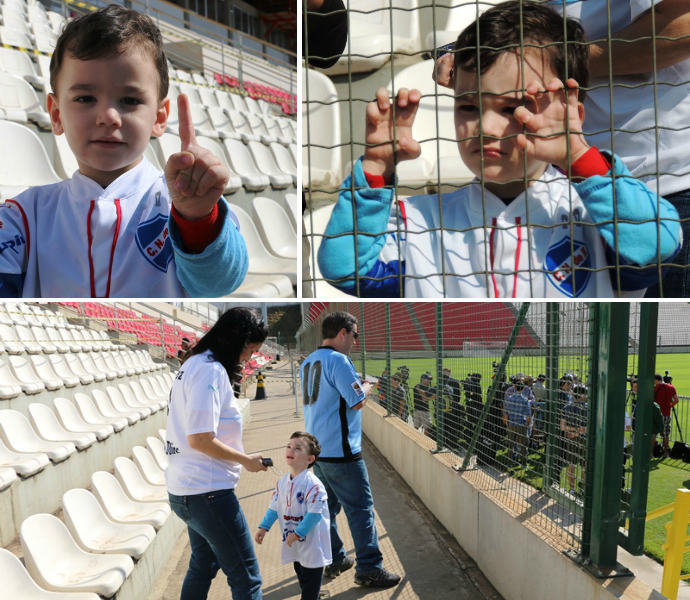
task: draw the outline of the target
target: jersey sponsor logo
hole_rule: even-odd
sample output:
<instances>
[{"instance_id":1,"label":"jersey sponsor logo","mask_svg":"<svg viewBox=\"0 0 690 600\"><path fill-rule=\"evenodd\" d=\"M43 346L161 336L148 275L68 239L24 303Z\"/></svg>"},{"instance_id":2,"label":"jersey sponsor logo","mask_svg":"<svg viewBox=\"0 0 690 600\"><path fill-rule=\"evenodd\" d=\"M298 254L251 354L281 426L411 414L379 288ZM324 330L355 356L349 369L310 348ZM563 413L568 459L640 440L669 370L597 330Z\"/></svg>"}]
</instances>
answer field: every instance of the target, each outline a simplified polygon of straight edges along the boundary
<instances>
[{"instance_id":1,"label":"jersey sponsor logo","mask_svg":"<svg viewBox=\"0 0 690 600\"><path fill-rule=\"evenodd\" d=\"M137 227L137 231L135 237L138 247L144 258L160 271L167 272L169 264L173 257L173 252L168 223L168 217L159 213L152 218L142 223Z\"/></svg>"},{"instance_id":2,"label":"jersey sponsor logo","mask_svg":"<svg viewBox=\"0 0 690 600\"><path fill-rule=\"evenodd\" d=\"M579 296L586 287L591 277L591 271L584 270L592 267L590 253L585 243L576 240L572 240L572 255L571 251L571 237L564 237L548 249L544 262L544 270L549 271L546 275L549 282L565 295L572 297L575 291ZM578 269L573 271L573 266Z\"/></svg>"},{"instance_id":3,"label":"jersey sponsor logo","mask_svg":"<svg viewBox=\"0 0 690 600\"><path fill-rule=\"evenodd\" d=\"M0 255L6 250L12 250L15 254L19 254L18 247L26 244L26 243L22 235L15 235L14 240L7 240L3 241L0 245Z\"/></svg>"},{"instance_id":4,"label":"jersey sponsor logo","mask_svg":"<svg viewBox=\"0 0 690 600\"><path fill-rule=\"evenodd\" d=\"M354 390L357 396L364 396L364 391L359 381L351 382L351 386Z\"/></svg>"}]
</instances>

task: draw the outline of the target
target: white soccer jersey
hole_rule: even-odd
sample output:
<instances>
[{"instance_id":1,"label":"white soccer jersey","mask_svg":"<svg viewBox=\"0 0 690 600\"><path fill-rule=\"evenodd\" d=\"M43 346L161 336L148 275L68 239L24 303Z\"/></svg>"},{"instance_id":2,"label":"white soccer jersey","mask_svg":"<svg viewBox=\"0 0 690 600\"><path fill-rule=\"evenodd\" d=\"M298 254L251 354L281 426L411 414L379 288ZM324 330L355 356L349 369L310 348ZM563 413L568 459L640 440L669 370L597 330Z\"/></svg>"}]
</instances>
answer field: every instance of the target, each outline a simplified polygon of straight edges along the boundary
<instances>
[{"instance_id":1,"label":"white soccer jersey","mask_svg":"<svg viewBox=\"0 0 690 600\"><path fill-rule=\"evenodd\" d=\"M168 222L171 202L164 175L143 158L138 165L121 176L105 189L96 182L77 171L71 179L55 184L32 188L0 205L0 272L6 277L14 277L21 297L188 297L178 278ZM230 209L227 215L237 224L237 217Z\"/></svg>"},{"instance_id":2,"label":"white soccer jersey","mask_svg":"<svg viewBox=\"0 0 690 600\"><path fill-rule=\"evenodd\" d=\"M690 188L690 58L666 68L657 69L656 74L648 73L613 77L613 96L611 100L609 77L590 78L590 88L585 99L586 117L583 127L585 132L601 132L586 136L588 143L602 149L611 150L623 160L633 176L641 179L657 192L657 138L658 142L658 172L672 174L660 176L660 192L663 196ZM568 1L566 8L568 16L579 19L589 40L607 39L609 26L609 9L612 38L617 38L616 33L629 25L662 0ZM551 5L562 13L562 0L555 0ZM611 127L611 113L615 130L612 144ZM658 124L656 120L655 102L658 109ZM643 35L651 37L651 28Z\"/></svg>"},{"instance_id":3,"label":"white soccer jersey","mask_svg":"<svg viewBox=\"0 0 690 600\"><path fill-rule=\"evenodd\" d=\"M305 568L319 568L332 563L332 556L330 538L330 522L327 495L323 485L310 469L306 469L292 480L290 474L284 475L277 483L269 507L277 513L282 537L281 556L282 564L297 562ZM303 541L295 541L290 548L285 541L288 534L295 531L307 513L315 513L323 515L321 519L306 536Z\"/></svg>"},{"instance_id":4,"label":"white soccer jersey","mask_svg":"<svg viewBox=\"0 0 690 600\"><path fill-rule=\"evenodd\" d=\"M178 496L198 494L236 487L242 468L239 463L213 458L191 448L187 440L188 435L213 432L220 441L234 449L244 453L242 438L242 416L225 369L219 362L209 359L210 351L189 358L180 369L171 389L166 436L166 451L169 463L166 473L167 491Z\"/></svg>"},{"instance_id":5,"label":"white soccer jersey","mask_svg":"<svg viewBox=\"0 0 690 600\"><path fill-rule=\"evenodd\" d=\"M593 226L582 201L567 179L550 165L543 176L529 188L529 202L524 192L508 205L485 188L483 196L480 184L473 184L442 196L443 232L442 231L438 195L416 196L401 201L406 224L399 223L403 233L399 243L397 235L388 236L380 257L383 262L398 260L399 248L408 273L430 276L405 277L404 297L443 297L444 283L440 268L453 275L445 276L445 296L466 298L585 297L614 297L609 270L595 271L608 266L603 242L597 229ZM398 218L393 204L388 231L396 231ZM623 293L632 297L642 297L645 290ZM484 215L491 227L484 227ZM579 268L573 272L571 262Z\"/></svg>"}]
</instances>

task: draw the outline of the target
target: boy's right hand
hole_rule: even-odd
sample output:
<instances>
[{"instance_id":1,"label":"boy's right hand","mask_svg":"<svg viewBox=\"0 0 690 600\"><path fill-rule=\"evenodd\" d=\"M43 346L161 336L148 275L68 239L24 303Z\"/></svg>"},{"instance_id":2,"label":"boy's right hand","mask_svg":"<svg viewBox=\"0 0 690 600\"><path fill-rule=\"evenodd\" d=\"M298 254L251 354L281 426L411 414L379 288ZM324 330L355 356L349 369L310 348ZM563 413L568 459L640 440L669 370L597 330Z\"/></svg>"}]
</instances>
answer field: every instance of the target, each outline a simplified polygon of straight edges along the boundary
<instances>
[{"instance_id":1,"label":"boy's right hand","mask_svg":"<svg viewBox=\"0 0 690 600\"><path fill-rule=\"evenodd\" d=\"M421 93L418 89L409 90L405 88L400 89L394 104L391 103L387 89L382 87L376 91L376 100L368 105L366 111L366 130L365 139L366 145L362 167L364 171L373 175L383 175L385 179L390 179L394 172L396 163L417 158L421 155L421 148L419 144L412 136L412 128L421 97ZM393 148L394 126L396 143Z\"/></svg>"},{"instance_id":2,"label":"boy's right hand","mask_svg":"<svg viewBox=\"0 0 690 600\"><path fill-rule=\"evenodd\" d=\"M267 532L263 529L259 529L256 534L254 540L255 538L255 542L259 545L261 545L264 538Z\"/></svg>"}]
</instances>

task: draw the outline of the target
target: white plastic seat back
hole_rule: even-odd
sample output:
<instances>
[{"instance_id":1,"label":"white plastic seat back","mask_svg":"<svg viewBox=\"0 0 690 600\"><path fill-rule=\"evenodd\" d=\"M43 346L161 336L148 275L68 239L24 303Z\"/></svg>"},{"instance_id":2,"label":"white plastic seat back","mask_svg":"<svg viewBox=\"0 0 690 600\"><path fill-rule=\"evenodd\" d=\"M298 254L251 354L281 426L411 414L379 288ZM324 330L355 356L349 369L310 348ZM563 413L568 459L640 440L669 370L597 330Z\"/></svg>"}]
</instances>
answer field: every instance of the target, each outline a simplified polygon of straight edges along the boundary
<instances>
[{"instance_id":1,"label":"white plastic seat back","mask_svg":"<svg viewBox=\"0 0 690 600\"><path fill-rule=\"evenodd\" d=\"M97 594L88 592L78 593L61 593L49 592L39 587L26 570L18 557L8 550L0 547L0 579L5 597L9 599L24 600L101 600Z\"/></svg>"},{"instance_id":2,"label":"white plastic seat back","mask_svg":"<svg viewBox=\"0 0 690 600\"><path fill-rule=\"evenodd\" d=\"M117 377L124 377L128 375L134 375L134 371L131 369L127 369L117 363L117 362L110 352L105 352L98 356L94 356L94 362L97 366L109 369L117 374Z\"/></svg>"},{"instance_id":3,"label":"white plastic seat back","mask_svg":"<svg viewBox=\"0 0 690 600\"><path fill-rule=\"evenodd\" d=\"M14 375L20 383L24 392L28 394L37 393L46 389L46 382L43 381L36 375L27 359L23 356L15 356L7 357Z\"/></svg>"},{"instance_id":4,"label":"white plastic seat back","mask_svg":"<svg viewBox=\"0 0 690 600\"><path fill-rule=\"evenodd\" d=\"M130 425L131 425L137 422L141 419L141 414L133 409L125 406L116 407L106 393L96 389L92 391L94 403L95 403L100 413L109 418L125 418Z\"/></svg>"},{"instance_id":5,"label":"white plastic seat back","mask_svg":"<svg viewBox=\"0 0 690 600\"><path fill-rule=\"evenodd\" d=\"M210 151L222 161L223 165L229 170L229 180L226 186L224 193L231 193L241 188L242 186L242 179L233 169L229 162L224 149L219 143L219 141L200 135L197 138L198 145Z\"/></svg>"},{"instance_id":6,"label":"white plastic seat back","mask_svg":"<svg viewBox=\"0 0 690 600\"><path fill-rule=\"evenodd\" d=\"M0 342L8 353L13 354L20 354L24 352L24 345L21 341L19 335L14 328L4 324L0 324Z\"/></svg>"},{"instance_id":7,"label":"white plastic seat back","mask_svg":"<svg viewBox=\"0 0 690 600\"><path fill-rule=\"evenodd\" d=\"M151 453L160 469L164 471L167 469L168 461L163 442L158 438L150 435L146 440L147 447Z\"/></svg>"},{"instance_id":8,"label":"white plastic seat back","mask_svg":"<svg viewBox=\"0 0 690 600\"><path fill-rule=\"evenodd\" d=\"M115 431L118 432L128 425L127 419L123 416L118 414L113 410L108 411L108 415L103 414L94 402L92 398L85 394L77 392L74 396L74 400L83 419L88 423L98 425L107 424L112 425Z\"/></svg>"},{"instance_id":9,"label":"white plastic seat back","mask_svg":"<svg viewBox=\"0 0 690 600\"><path fill-rule=\"evenodd\" d=\"M272 142L269 146L273 157L277 166L280 171L291 176L293 185L296 185L297 181L296 182L297 177L296 168L294 164L289 150L284 146L276 142Z\"/></svg>"},{"instance_id":10,"label":"white plastic seat back","mask_svg":"<svg viewBox=\"0 0 690 600\"><path fill-rule=\"evenodd\" d=\"M11 486L17 479L17 473L13 468L9 467L0 467L0 491L4 490Z\"/></svg>"},{"instance_id":11,"label":"white plastic seat back","mask_svg":"<svg viewBox=\"0 0 690 600\"><path fill-rule=\"evenodd\" d=\"M21 77L29 76L28 81L31 77L36 78L37 75L32 62L28 54L16 50L0 48L0 70Z\"/></svg>"},{"instance_id":12,"label":"white plastic seat back","mask_svg":"<svg viewBox=\"0 0 690 600\"><path fill-rule=\"evenodd\" d=\"M159 467L154 458L147 448L140 446L134 446L132 450L134 461L147 482L153 485L165 485L165 471Z\"/></svg>"},{"instance_id":13,"label":"white plastic seat back","mask_svg":"<svg viewBox=\"0 0 690 600\"><path fill-rule=\"evenodd\" d=\"M245 101L245 98L242 94L232 93L228 95L235 110L243 113L248 114L251 112L248 106Z\"/></svg>"},{"instance_id":14,"label":"white plastic seat back","mask_svg":"<svg viewBox=\"0 0 690 600\"><path fill-rule=\"evenodd\" d=\"M234 110L234 106L231 98L229 93L222 90L213 90L216 97L219 107L226 111Z\"/></svg>"},{"instance_id":15,"label":"white plastic seat back","mask_svg":"<svg viewBox=\"0 0 690 600\"><path fill-rule=\"evenodd\" d=\"M55 373L51 363L46 355L33 355L29 356L29 363L33 371L44 384L48 390L56 390L65 386L65 381ZM75 378L70 378L69 383L74 386L78 385L79 381Z\"/></svg>"},{"instance_id":16,"label":"white plastic seat back","mask_svg":"<svg viewBox=\"0 0 690 600\"><path fill-rule=\"evenodd\" d=\"M247 146L259 171L268 176L272 186L277 189L284 189L292 184L292 175L281 172L277 165L274 157L269 148L262 143L250 141Z\"/></svg>"},{"instance_id":17,"label":"white plastic seat back","mask_svg":"<svg viewBox=\"0 0 690 600\"><path fill-rule=\"evenodd\" d=\"M201 100L202 105L208 109L210 107L219 107L218 101L216 96L213 90L208 88L201 87L197 89L198 94Z\"/></svg>"},{"instance_id":18,"label":"white plastic seat back","mask_svg":"<svg viewBox=\"0 0 690 600\"><path fill-rule=\"evenodd\" d=\"M248 119L248 115L236 110L230 110L226 112L232 124L233 129L240 135L242 140L247 141L261 141L261 137L260 134L254 132Z\"/></svg>"},{"instance_id":19,"label":"white plastic seat back","mask_svg":"<svg viewBox=\"0 0 690 600\"><path fill-rule=\"evenodd\" d=\"M263 114L259 105L258 101L254 99L249 96L245 96L244 101L250 113L256 115L261 115Z\"/></svg>"},{"instance_id":20,"label":"white plastic seat back","mask_svg":"<svg viewBox=\"0 0 690 600\"><path fill-rule=\"evenodd\" d=\"M132 376L136 374L136 370L132 367L125 364L118 351L108 352L103 353L102 355L107 365L112 365L114 369L116 367L120 371L124 371L127 376Z\"/></svg>"},{"instance_id":21,"label":"white plastic seat back","mask_svg":"<svg viewBox=\"0 0 690 600\"><path fill-rule=\"evenodd\" d=\"M442 184L462 185L475 177L461 160L455 138L454 111L454 90L436 86L429 74L433 72L434 61L430 59L410 66L395 75L396 90L392 91L392 81L387 85L389 92L396 94L399 89L411 85L422 91L422 99L419 104L413 127L413 137L418 140L427 140L420 142L422 153L419 158L401 163L395 170L400 185L419 186L430 184L438 184L439 178Z\"/></svg>"},{"instance_id":22,"label":"white plastic seat back","mask_svg":"<svg viewBox=\"0 0 690 600\"><path fill-rule=\"evenodd\" d=\"M136 402L132 403L123 395L118 387L108 386L106 390L107 395L114 407L120 412L129 411L138 413L142 420L154 413L158 411L158 407L148 407Z\"/></svg>"},{"instance_id":23,"label":"white plastic seat back","mask_svg":"<svg viewBox=\"0 0 690 600\"><path fill-rule=\"evenodd\" d=\"M30 418L33 425L40 436L46 440L56 442L72 442L79 450L83 450L91 446L96 440L96 435L93 433L81 433L69 432L62 427L55 414L49 407L44 404L38 403L31 403L28 408Z\"/></svg>"},{"instance_id":24,"label":"white plastic seat back","mask_svg":"<svg viewBox=\"0 0 690 600\"><path fill-rule=\"evenodd\" d=\"M64 512L64 520L73 538L84 551L99 554L125 554L135 559L140 559L155 537L155 530L152 526L145 524L118 524L110 520L94 495L85 489L76 488L68 491L63 495L62 501Z\"/></svg>"},{"instance_id":25,"label":"white plastic seat back","mask_svg":"<svg viewBox=\"0 0 690 600\"><path fill-rule=\"evenodd\" d=\"M94 381L99 382L106 379L106 375L96 368L92 361L86 362L83 357L87 357L87 354L76 354L70 353L64 355L70 370L80 377L91 377Z\"/></svg>"},{"instance_id":26,"label":"white plastic seat back","mask_svg":"<svg viewBox=\"0 0 690 600\"><path fill-rule=\"evenodd\" d=\"M25 416L17 411L6 409L0 412L0 437L7 447L14 452L25 452L35 454L45 454L54 462L59 462L66 459L77 451L72 442L50 442L40 439Z\"/></svg>"},{"instance_id":27,"label":"white plastic seat back","mask_svg":"<svg viewBox=\"0 0 690 600\"><path fill-rule=\"evenodd\" d=\"M275 138L275 141L283 145L287 145L291 140L283 136L282 129L279 124L276 120L269 117L260 117L267 131L270 136Z\"/></svg>"},{"instance_id":28,"label":"white plastic seat back","mask_svg":"<svg viewBox=\"0 0 690 600\"><path fill-rule=\"evenodd\" d=\"M7 447L0 437L0 466L7 467L14 469L17 474L23 477L28 477L43 470L50 462L49 457L44 453L36 452L38 453L18 453Z\"/></svg>"},{"instance_id":29,"label":"white plastic seat back","mask_svg":"<svg viewBox=\"0 0 690 600\"><path fill-rule=\"evenodd\" d=\"M444 28L430 31L428 33L425 40L425 49L429 50L440 47L447 44L455 42L459 34L467 27L475 22L478 16L491 7L506 0L482 0L469 2L466 0L451 0L448 12L448 18ZM437 24L439 20L437 16Z\"/></svg>"},{"instance_id":30,"label":"white plastic seat back","mask_svg":"<svg viewBox=\"0 0 690 600\"><path fill-rule=\"evenodd\" d=\"M157 529L163 526L171 511L170 506L167 502L152 503L136 502L130 499L115 476L108 472L100 471L93 474L91 479L93 492L110 519L117 523L137 523L148 524Z\"/></svg>"},{"instance_id":31,"label":"white plastic seat back","mask_svg":"<svg viewBox=\"0 0 690 600\"><path fill-rule=\"evenodd\" d=\"M70 353L70 348L64 341L62 337L59 333L54 327L50 327L46 326L44 330L48 338L55 347L59 353Z\"/></svg>"},{"instance_id":32,"label":"white plastic seat back","mask_svg":"<svg viewBox=\"0 0 690 600\"><path fill-rule=\"evenodd\" d=\"M156 377L151 377L143 379L149 383L156 397L167 397L169 393L169 389L162 387L160 380Z\"/></svg>"},{"instance_id":33,"label":"white plastic seat back","mask_svg":"<svg viewBox=\"0 0 690 600\"><path fill-rule=\"evenodd\" d=\"M149 400L145 397L142 397L139 393L135 393L134 389L131 385L120 383L118 387L119 392L126 401L128 405L132 406L145 407L149 408L152 412L156 412L166 406L161 402L157 402Z\"/></svg>"},{"instance_id":34,"label":"white plastic seat back","mask_svg":"<svg viewBox=\"0 0 690 600\"><path fill-rule=\"evenodd\" d=\"M25 352L32 354L37 354L42 352L40 345L36 342L33 334L28 326L16 325L15 330L24 347Z\"/></svg>"},{"instance_id":35,"label":"white plastic seat back","mask_svg":"<svg viewBox=\"0 0 690 600\"><path fill-rule=\"evenodd\" d=\"M277 142L278 138L274 135L270 134L266 125L261 116L254 114L249 114L247 117L247 121L254 134L258 135L263 143L267 144L271 142Z\"/></svg>"},{"instance_id":36,"label":"white plastic seat back","mask_svg":"<svg viewBox=\"0 0 690 600\"><path fill-rule=\"evenodd\" d=\"M71 370L69 364L64 356L59 354L52 354L47 356L47 358L51 365L53 370L57 376L61 378L66 387L74 387L80 384L89 384L94 382L93 377L86 374L82 376L74 373Z\"/></svg>"},{"instance_id":37,"label":"white plastic seat back","mask_svg":"<svg viewBox=\"0 0 690 600\"><path fill-rule=\"evenodd\" d=\"M298 202L298 198L296 194L286 194L281 196L282 206L289 217L295 231L298 232L298 224L301 224L301 206Z\"/></svg>"},{"instance_id":38,"label":"white plastic seat back","mask_svg":"<svg viewBox=\"0 0 690 600\"><path fill-rule=\"evenodd\" d=\"M15 31L12 27L6 26L0 26L0 43L7 45L29 50L33 50L34 46L30 39L25 34Z\"/></svg>"},{"instance_id":39,"label":"white plastic seat back","mask_svg":"<svg viewBox=\"0 0 690 600\"><path fill-rule=\"evenodd\" d=\"M4 360L0 360L0 398L5 399L16 397L23 392L22 384L15 377L9 365Z\"/></svg>"},{"instance_id":40,"label":"white plastic seat back","mask_svg":"<svg viewBox=\"0 0 690 600\"><path fill-rule=\"evenodd\" d=\"M111 555L86 553L79 548L63 522L53 515L45 514L34 514L23 521L20 531L20 536L27 568L33 579L46 589L62 592L92 592L110 598L118 591L134 568L132 559L128 556L119 554Z\"/></svg>"},{"instance_id":41,"label":"white plastic seat back","mask_svg":"<svg viewBox=\"0 0 690 600\"><path fill-rule=\"evenodd\" d=\"M279 257L297 259L297 238L296 233L291 224L288 216L279 204L270 198L256 197L252 203L255 222L264 243L271 253Z\"/></svg>"},{"instance_id":42,"label":"white plastic seat back","mask_svg":"<svg viewBox=\"0 0 690 600\"><path fill-rule=\"evenodd\" d=\"M96 436L98 440L104 440L114 433L114 429L113 425L104 423L99 425L87 423L81 416L72 402L65 398L57 397L53 399L57 418L64 429L77 433L92 433Z\"/></svg>"},{"instance_id":43,"label":"white plastic seat back","mask_svg":"<svg viewBox=\"0 0 690 600\"><path fill-rule=\"evenodd\" d=\"M173 379L165 376L161 374L158 374L153 377L159 382L162 394L167 397L169 395L172 385Z\"/></svg>"},{"instance_id":44,"label":"white plastic seat back","mask_svg":"<svg viewBox=\"0 0 690 600\"><path fill-rule=\"evenodd\" d=\"M33 87L24 79L11 74L0 71L0 107L5 111L7 120L22 123L35 122L42 128L50 128L50 117L43 107Z\"/></svg>"},{"instance_id":45,"label":"white plastic seat back","mask_svg":"<svg viewBox=\"0 0 690 600\"><path fill-rule=\"evenodd\" d=\"M341 141L341 120L337 93L334 85L328 77L317 71L305 68L302 79L302 140L301 159L304 187L332 189L337 189L343 181L343 173ZM309 92L307 96L307 81Z\"/></svg>"},{"instance_id":46,"label":"white plastic seat back","mask_svg":"<svg viewBox=\"0 0 690 600\"><path fill-rule=\"evenodd\" d=\"M48 335L43 326L38 325L31 327L31 332L34 338L44 354L53 354L57 353L57 348L55 344L49 339Z\"/></svg>"},{"instance_id":47,"label":"white plastic seat back","mask_svg":"<svg viewBox=\"0 0 690 600\"><path fill-rule=\"evenodd\" d=\"M260 171L255 164L251 155L246 147L241 141L230 139L224 139L223 143L227 151L229 162L233 170L238 173L242 180L243 186L249 190L260 190L265 188L271 184L269 177Z\"/></svg>"},{"instance_id":48,"label":"white plastic seat back","mask_svg":"<svg viewBox=\"0 0 690 600\"><path fill-rule=\"evenodd\" d=\"M122 372L122 375L117 371L109 368L103 360L102 353L97 354L93 355L80 354L79 356L86 365L87 361L90 361L94 368L105 374L108 380L113 380L119 376L125 376L125 372Z\"/></svg>"},{"instance_id":49,"label":"white plastic seat back","mask_svg":"<svg viewBox=\"0 0 690 600\"><path fill-rule=\"evenodd\" d=\"M144 368L139 365L134 363L131 357L129 352L121 351L112 351L111 354L119 357L120 361L127 367L131 369L134 369L136 374L138 375L144 372Z\"/></svg>"},{"instance_id":50,"label":"white plastic seat back","mask_svg":"<svg viewBox=\"0 0 690 600\"><path fill-rule=\"evenodd\" d=\"M154 401L159 401L167 398L167 394L161 390L159 386L153 384L158 383L152 378L142 378L139 382L148 398Z\"/></svg>"},{"instance_id":51,"label":"white plastic seat back","mask_svg":"<svg viewBox=\"0 0 690 600\"><path fill-rule=\"evenodd\" d=\"M232 123L227 114L222 108L214 106L209 106L206 110L213 127L218 133L221 138L228 137L234 139L242 139L241 135L234 130Z\"/></svg>"},{"instance_id":52,"label":"white plastic seat back","mask_svg":"<svg viewBox=\"0 0 690 600\"><path fill-rule=\"evenodd\" d=\"M71 352L85 352L90 351L90 348L85 345L80 343L76 340L72 334L73 330L69 330L63 327L58 327L57 330L64 342L70 349Z\"/></svg>"},{"instance_id":53,"label":"white plastic seat back","mask_svg":"<svg viewBox=\"0 0 690 600\"><path fill-rule=\"evenodd\" d=\"M168 495L165 485L151 485L144 479L141 473L135 464L131 459L122 456L116 458L114 462L115 472L116 477L129 497L134 501L141 502L158 502L167 501Z\"/></svg>"}]
</instances>

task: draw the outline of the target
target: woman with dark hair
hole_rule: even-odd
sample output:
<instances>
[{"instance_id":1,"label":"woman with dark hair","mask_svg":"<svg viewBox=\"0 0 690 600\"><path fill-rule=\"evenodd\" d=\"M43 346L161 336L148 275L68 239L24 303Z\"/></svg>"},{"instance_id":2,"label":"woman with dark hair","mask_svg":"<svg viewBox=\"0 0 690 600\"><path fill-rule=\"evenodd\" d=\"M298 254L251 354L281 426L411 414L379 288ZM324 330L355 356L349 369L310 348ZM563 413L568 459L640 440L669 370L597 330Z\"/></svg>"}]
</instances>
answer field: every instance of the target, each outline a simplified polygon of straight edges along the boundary
<instances>
[{"instance_id":1,"label":"woman with dark hair","mask_svg":"<svg viewBox=\"0 0 690 600\"><path fill-rule=\"evenodd\" d=\"M245 455L242 442L242 416L230 383L240 376L242 364L260 349L269 332L258 310L238 306L225 312L191 351L191 355L180 369L172 387L166 438L166 452L170 461L165 475L172 510L187 524L192 554L181 592L181 600L202 600L206 598L212 581L220 567L224 571L235 600L260 600L262 581L250 531L234 491L243 467L250 472L266 471L261 453Z\"/></svg>"}]
</instances>

